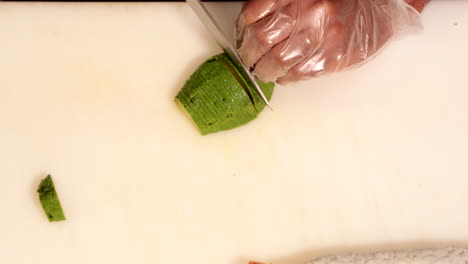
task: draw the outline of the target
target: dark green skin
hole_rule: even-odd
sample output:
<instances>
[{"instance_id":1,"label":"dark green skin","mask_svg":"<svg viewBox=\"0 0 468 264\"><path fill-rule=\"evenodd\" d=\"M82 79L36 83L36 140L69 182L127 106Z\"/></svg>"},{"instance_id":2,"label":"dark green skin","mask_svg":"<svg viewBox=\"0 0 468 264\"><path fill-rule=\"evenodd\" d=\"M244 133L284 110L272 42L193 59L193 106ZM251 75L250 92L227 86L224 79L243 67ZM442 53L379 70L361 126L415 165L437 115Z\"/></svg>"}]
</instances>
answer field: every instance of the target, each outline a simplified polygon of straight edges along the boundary
<instances>
[{"instance_id":1,"label":"dark green skin","mask_svg":"<svg viewBox=\"0 0 468 264\"><path fill-rule=\"evenodd\" d=\"M60 202L51 177L49 174L48 176L41 181L37 190L42 207L49 221L50 222L57 221L61 221L66 219L63 212Z\"/></svg>"},{"instance_id":2,"label":"dark green skin","mask_svg":"<svg viewBox=\"0 0 468 264\"><path fill-rule=\"evenodd\" d=\"M235 128L245 124L256 118L266 105L254 87L249 87L227 55L224 52L209 59L201 65L190 77L176 96L175 101L183 107L193 120L202 135ZM268 100L270 100L274 89L274 83L265 83L258 81L258 83Z\"/></svg>"}]
</instances>

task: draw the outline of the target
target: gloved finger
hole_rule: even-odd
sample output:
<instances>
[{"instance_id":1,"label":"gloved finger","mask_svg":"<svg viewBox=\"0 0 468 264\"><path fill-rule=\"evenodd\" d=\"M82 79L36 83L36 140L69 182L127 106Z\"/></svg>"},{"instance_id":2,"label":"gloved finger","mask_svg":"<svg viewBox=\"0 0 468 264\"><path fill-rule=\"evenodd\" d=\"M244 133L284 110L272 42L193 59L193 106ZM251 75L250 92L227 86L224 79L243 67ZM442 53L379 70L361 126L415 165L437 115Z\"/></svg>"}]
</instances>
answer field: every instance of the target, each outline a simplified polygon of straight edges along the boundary
<instances>
[{"instance_id":1,"label":"gloved finger","mask_svg":"<svg viewBox=\"0 0 468 264\"><path fill-rule=\"evenodd\" d=\"M291 0L249 0L243 7L239 18L242 22L242 25L245 26L255 23L276 11L277 7L285 6L291 2Z\"/></svg>"},{"instance_id":2,"label":"gloved finger","mask_svg":"<svg viewBox=\"0 0 468 264\"><path fill-rule=\"evenodd\" d=\"M236 28L237 47L241 47L240 46L244 38L246 27L257 22L266 17L276 12L278 8L288 5L292 0L250 0L245 3L238 18Z\"/></svg>"},{"instance_id":3,"label":"gloved finger","mask_svg":"<svg viewBox=\"0 0 468 264\"><path fill-rule=\"evenodd\" d=\"M304 80L313 77L317 76L325 70L325 60L323 57L323 52L317 53L309 59L302 62L292 68L284 75L278 78L276 82L279 84L284 85L289 83Z\"/></svg>"},{"instance_id":4,"label":"gloved finger","mask_svg":"<svg viewBox=\"0 0 468 264\"><path fill-rule=\"evenodd\" d=\"M293 33L299 32L308 27L315 28L319 31L324 31L323 27L325 26L327 18L334 12L334 5L329 1L307 0L305 5L300 10L298 5L303 1L296 1L285 7L280 12L276 12L254 24L247 26L244 32L243 40L238 50L243 61L247 66L251 67L274 46L285 40ZM298 12L308 19L298 19Z\"/></svg>"},{"instance_id":5,"label":"gloved finger","mask_svg":"<svg viewBox=\"0 0 468 264\"><path fill-rule=\"evenodd\" d=\"M285 84L310 78L328 72L338 71L345 68L350 59L346 53L346 43L344 40L343 27L337 23L329 29L325 38L309 57L308 57L287 71L287 73L277 79L278 84Z\"/></svg>"},{"instance_id":6,"label":"gloved finger","mask_svg":"<svg viewBox=\"0 0 468 264\"><path fill-rule=\"evenodd\" d=\"M293 32L287 39L275 46L269 51L256 63L254 73L259 79L266 82L273 81L282 76L291 68L313 54L322 44L329 30L336 23L329 15L334 15L335 9L329 2L324 1L314 7L308 15L307 20L305 18L303 25L307 28L295 34Z\"/></svg>"},{"instance_id":7,"label":"gloved finger","mask_svg":"<svg viewBox=\"0 0 468 264\"><path fill-rule=\"evenodd\" d=\"M295 13L296 11L286 7L284 12L276 12L254 24L245 27L241 37L237 37L242 40L238 49L240 55L243 61L247 66L252 67L269 49L289 36L293 29L295 22Z\"/></svg>"},{"instance_id":8,"label":"gloved finger","mask_svg":"<svg viewBox=\"0 0 468 264\"><path fill-rule=\"evenodd\" d=\"M273 48L263 56L255 66L254 74L263 82L271 82L284 75L294 66L302 61L314 53L316 49L320 47L320 42L323 38L322 36L323 32L307 28L297 34L292 38L285 40Z\"/></svg>"}]
</instances>

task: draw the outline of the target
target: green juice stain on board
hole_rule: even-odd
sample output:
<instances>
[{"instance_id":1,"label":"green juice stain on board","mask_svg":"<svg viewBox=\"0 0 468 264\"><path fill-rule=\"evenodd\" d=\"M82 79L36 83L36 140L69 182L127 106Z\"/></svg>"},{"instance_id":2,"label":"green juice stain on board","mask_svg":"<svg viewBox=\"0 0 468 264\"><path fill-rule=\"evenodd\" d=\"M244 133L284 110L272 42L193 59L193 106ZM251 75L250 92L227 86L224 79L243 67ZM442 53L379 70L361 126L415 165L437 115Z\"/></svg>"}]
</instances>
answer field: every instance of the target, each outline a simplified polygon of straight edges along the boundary
<instances>
[{"instance_id":1,"label":"green juice stain on board","mask_svg":"<svg viewBox=\"0 0 468 264\"><path fill-rule=\"evenodd\" d=\"M175 100L189 115L199 130L202 135L235 128L245 124L256 118L266 105L254 87L250 87L229 58L226 53L221 53L205 61L190 77L176 96ZM258 81L258 83L268 100L270 100L274 89L274 83L266 83Z\"/></svg>"},{"instance_id":2,"label":"green juice stain on board","mask_svg":"<svg viewBox=\"0 0 468 264\"><path fill-rule=\"evenodd\" d=\"M50 222L57 221L61 221L66 219L62 208L56 191L54 185L52 178L49 174L48 176L41 181L37 190L39 197L41 205L49 221Z\"/></svg>"}]
</instances>

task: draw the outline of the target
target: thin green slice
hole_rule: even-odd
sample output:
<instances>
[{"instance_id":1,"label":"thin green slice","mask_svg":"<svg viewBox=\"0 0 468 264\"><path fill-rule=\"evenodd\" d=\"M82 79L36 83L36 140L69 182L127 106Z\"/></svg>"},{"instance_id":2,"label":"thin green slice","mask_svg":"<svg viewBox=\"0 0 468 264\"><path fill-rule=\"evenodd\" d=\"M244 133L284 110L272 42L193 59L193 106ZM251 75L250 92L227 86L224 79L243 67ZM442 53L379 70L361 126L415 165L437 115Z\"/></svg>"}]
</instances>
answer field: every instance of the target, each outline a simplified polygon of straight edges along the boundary
<instances>
[{"instance_id":1,"label":"thin green slice","mask_svg":"<svg viewBox=\"0 0 468 264\"><path fill-rule=\"evenodd\" d=\"M53 181L50 175L49 175L41 181L37 190L42 207L49 221L50 222L66 220L64 213L62 208L56 191L54 185Z\"/></svg>"},{"instance_id":2,"label":"thin green slice","mask_svg":"<svg viewBox=\"0 0 468 264\"><path fill-rule=\"evenodd\" d=\"M190 77L176 96L175 100L190 116L202 135L218 132L219 131L232 129L243 125L251 121L256 118L266 105L254 88L247 85L244 79L225 53L221 53L205 61ZM265 83L258 80L258 83L268 100L270 100L274 89L274 83Z\"/></svg>"}]
</instances>

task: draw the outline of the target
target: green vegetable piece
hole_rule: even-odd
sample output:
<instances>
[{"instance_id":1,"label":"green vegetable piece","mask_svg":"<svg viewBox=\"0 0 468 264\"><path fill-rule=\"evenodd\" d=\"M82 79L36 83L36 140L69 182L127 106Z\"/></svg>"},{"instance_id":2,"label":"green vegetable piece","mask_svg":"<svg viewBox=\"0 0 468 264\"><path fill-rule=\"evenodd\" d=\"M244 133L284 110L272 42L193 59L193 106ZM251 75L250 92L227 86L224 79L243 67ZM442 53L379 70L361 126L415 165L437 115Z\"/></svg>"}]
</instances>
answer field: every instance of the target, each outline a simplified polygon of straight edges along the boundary
<instances>
[{"instance_id":1,"label":"green vegetable piece","mask_svg":"<svg viewBox=\"0 0 468 264\"><path fill-rule=\"evenodd\" d=\"M53 181L50 175L49 175L41 181L37 190L42 207L49 221L50 222L57 221L61 221L66 219L63 212L57 193L55 189Z\"/></svg>"},{"instance_id":2,"label":"green vegetable piece","mask_svg":"<svg viewBox=\"0 0 468 264\"><path fill-rule=\"evenodd\" d=\"M266 105L254 87L250 87L225 52L212 57L199 66L197 70L193 73L176 96L175 100L189 115L199 130L202 135L235 128L245 124L256 118ZM275 86L273 82L267 83L257 81L268 100L270 100Z\"/></svg>"}]
</instances>

